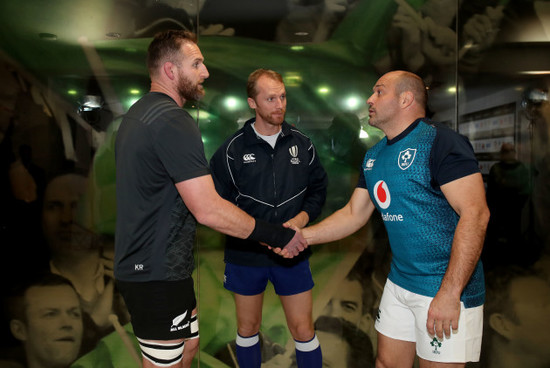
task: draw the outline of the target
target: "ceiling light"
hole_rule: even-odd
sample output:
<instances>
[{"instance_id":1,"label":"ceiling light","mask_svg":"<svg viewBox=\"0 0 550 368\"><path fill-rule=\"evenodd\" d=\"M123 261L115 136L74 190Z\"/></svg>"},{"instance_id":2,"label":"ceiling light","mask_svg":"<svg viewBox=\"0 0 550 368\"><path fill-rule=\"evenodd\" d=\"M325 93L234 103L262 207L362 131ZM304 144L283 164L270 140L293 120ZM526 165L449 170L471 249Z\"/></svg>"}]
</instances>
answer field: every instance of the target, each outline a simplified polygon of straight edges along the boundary
<instances>
[{"instance_id":1,"label":"ceiling light","mask_svg":"<svg viewBox=\"0 0 550 368\"><path fill-rule=\"evenodd\" d=\"M537 71L520 71L519 74L530 75L545 75L550 74L550 70L539 70Z\"/></svg>"},{"instance_id":2,"label":"ceiling light","mask_svg":"<svg viewBox=\"0 0 550 368\"><path fill-rule=\"evenodd\" d=\"M288 72L283 75L284 83L287 87L297 87L301 86L302 82L302 77L300 73L296 72Z\"/></svg>"},{"instance_id":3,"label":"ceiling light","mask_svg":"<svg viewBox=\"0 0 550 368\"><path fill-rule=\"evenodd\" d=\"M317 90L319 94L325 95L329 93L330 93L330 88L328 87L322 86L324 87L319 87L318 90Z\"/></svg>"},{"instance_id":4,"label":"ceiling light","mask_svg":"<svg viewBox=\"0 0 550 368\"><path fill-rule=\"evenodd\" d=\"M347 98L345 102L346 106L350 109L355 109L359 106L359 102L360 102L359 98L354 96L350 96L352 97Z\"/></svg>"},{"instance_id":5,"label":"ceiling light","mask_svg":"<svg viewBox=\"0 0 550 368\"><path fill-rule=\"evenodd\" d=\"M234 97L227 97L224 101L224 106L225 106L227 110L233 111L236 110L239 105L239 104L238 100Z\"/></svg>"}]
</instances>

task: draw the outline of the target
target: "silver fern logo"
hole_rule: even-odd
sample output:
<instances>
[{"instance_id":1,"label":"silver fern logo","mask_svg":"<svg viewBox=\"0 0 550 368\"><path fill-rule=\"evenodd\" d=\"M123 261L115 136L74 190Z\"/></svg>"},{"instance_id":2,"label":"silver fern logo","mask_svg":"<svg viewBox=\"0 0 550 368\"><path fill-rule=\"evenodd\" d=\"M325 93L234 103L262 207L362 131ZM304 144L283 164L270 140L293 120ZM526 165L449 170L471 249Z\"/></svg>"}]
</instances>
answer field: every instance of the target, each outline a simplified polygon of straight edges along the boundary
<instances>
[{"instance_id":1,"label":"silver fern logo","mask_svg":"<svg viewBox=\"0 0 550 368\"><path fill-rule=\"evenodd\" d=\"M291 155L290 163L296 165L300 163L300 161L298 157L298 147L295 145L289 148L290 157Z\"/></svg>"},{"instance_id":2,"label":"silver fern logo","mask_svg":"<svg viewBox=\"0 0 550 368\"><path fill-rule=\"evenodd\" d=\"M179 315L172 320L172 326L170 327L170 331L172 332L176 331L181 330L189 326L189 322L183 325L180 325L185 319L187 315L188 311L187 311L180 315Z\"/></svg>"}]
</instances>

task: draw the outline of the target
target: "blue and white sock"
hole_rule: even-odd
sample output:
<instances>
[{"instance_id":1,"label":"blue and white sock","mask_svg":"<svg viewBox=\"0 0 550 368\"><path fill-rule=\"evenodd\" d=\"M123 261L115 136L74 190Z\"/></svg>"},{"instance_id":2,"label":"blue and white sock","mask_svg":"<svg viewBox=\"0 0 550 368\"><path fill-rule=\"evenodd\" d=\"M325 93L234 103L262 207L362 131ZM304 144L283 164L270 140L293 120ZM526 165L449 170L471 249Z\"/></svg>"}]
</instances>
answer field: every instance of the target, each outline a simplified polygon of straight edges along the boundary
<instances>
[{"instance_id":1,"label":"blue and white sock","mask_svg":"<svg viewBox=\"0 0 550 368\"><path fill-rule=\"evenodd\" d=\"M236 343L236 352L237 358L240 368L260 368L261 364L261 350L260 346L259 333L249 337L243 337L237 334Z\"/></svg>"},{"instance_id":2,"label":"blue and white sock","mask_svg":"<svg viewBox=\"0 0 550 368\"><path fill-rule=\"evenodd\" d=\"M298 368L322 368L322 354L320 345L316 335L309 341L303 342L295 340L296 354L296 359Z\"/></svg>"}]
</instances>

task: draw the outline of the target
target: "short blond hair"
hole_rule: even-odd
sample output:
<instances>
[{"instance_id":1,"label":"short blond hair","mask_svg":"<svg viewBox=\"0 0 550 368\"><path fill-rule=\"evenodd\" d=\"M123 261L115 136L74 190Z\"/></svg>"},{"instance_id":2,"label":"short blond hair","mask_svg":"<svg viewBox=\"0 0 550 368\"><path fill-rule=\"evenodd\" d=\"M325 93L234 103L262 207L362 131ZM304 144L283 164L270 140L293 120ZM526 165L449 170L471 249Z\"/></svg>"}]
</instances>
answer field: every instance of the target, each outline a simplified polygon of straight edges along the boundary
<instances>
[{"instance_id":1,"label":"short blond hair","mask_svg":"<svg viewBox=\"0 0 550 368\"><path fill-rule=\"evenodd\" d=\"M269 69L260 68L254 71L249 75L247 83L247 97L254 99L258 95L258 91L256 89L256 84L260 77L265 76L284 84L283 78L279 73Z\"/></svg>"}]
</instances>

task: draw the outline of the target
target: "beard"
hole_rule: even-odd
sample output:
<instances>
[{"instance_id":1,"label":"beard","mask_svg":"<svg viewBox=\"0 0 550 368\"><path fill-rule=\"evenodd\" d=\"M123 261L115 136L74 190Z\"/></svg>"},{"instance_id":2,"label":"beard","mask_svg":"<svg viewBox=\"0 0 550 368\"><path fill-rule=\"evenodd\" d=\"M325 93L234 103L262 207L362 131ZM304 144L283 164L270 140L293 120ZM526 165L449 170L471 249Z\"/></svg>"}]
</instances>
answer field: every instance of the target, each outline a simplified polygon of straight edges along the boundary
<instances>
[{"instance_id":1,"label":"beard","mask_svg":"<svg viewBox=\"0 0 550 368\"><path fill-rule=\"evenodd\" d=\"M258 114L263 120L264 121L270 125L281 125L285 118L286 110L286 109L281 110L281 115L276 115L276 116L272 113L265 114L261 112L258 112Z\"/></svg>"},{"instance_id":2,"label":"beard","mask_svg":"<svg viewBox=\"0 0 550 368\"><path fill-rule=\"evenodd\" d=\"M184 75L180 75L180 79L177 87L177 91L180 96L181 97L186 100L192 100L197 101L201 99L205 94L203 87L198 83L194 84L186 77Z\"/></svg>"}]
</instances>

